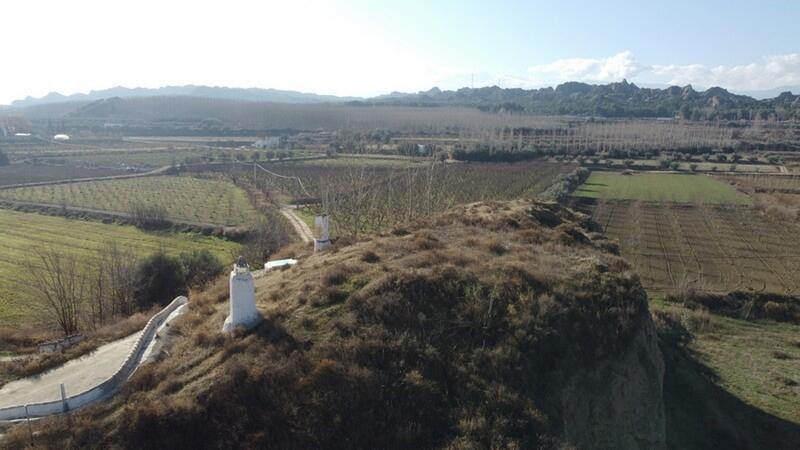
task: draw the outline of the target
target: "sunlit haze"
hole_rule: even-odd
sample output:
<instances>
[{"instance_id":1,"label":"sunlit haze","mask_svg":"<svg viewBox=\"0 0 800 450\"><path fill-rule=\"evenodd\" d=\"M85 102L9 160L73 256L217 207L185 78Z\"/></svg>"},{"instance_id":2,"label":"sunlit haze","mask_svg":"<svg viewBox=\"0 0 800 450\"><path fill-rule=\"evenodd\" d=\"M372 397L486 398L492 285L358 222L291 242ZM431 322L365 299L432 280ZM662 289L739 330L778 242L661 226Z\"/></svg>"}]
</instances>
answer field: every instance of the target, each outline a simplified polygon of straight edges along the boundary
<instances>
[{"instance_id":1,"label":"sunlit haze","mask_svg":"<svg viewBox=\"0 0 800 450\"><path fill-rule=\"evenodd\" d=\"M539 87L566 81L609 82L624 79L645 85L690 84L703 88L717 84L740 93L800 85L800 56L796 28L800 3L792 1L755 2L732 9L729 2L662 2L661 8L645 7L639 2L437 2L295 1L291 2L230 0L226 2L168 1L33 1L6 2L0 9L0 38L4 44L0 89L0 105L31 95L37 97L54 91L67 94L114 87L155 87L186 84L284 89L335 95L370 96L397 91L419 91L436 86L453 89L466 86Z\"/></svg>"}]
</instances>

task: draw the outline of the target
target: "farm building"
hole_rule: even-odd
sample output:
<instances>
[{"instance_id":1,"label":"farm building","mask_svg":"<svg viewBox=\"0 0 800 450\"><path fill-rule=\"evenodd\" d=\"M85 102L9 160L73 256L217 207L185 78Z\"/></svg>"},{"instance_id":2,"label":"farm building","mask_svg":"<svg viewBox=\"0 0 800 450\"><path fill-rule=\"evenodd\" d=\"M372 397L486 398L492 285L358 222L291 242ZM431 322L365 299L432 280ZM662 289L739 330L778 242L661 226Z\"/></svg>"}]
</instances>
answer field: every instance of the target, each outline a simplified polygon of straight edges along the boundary
<instances>
[{"instance_id":1,"label":"farm building","mask_svg":"<svg viewBox=\"0 0 800 450\"><path fill-rule=\"evenodd\" d=\"M254 147L262 149L275 149L281 147L281 138L276 136L269 136L260 139L256 141L253 145Z\"/></svg>"}]
</instances>

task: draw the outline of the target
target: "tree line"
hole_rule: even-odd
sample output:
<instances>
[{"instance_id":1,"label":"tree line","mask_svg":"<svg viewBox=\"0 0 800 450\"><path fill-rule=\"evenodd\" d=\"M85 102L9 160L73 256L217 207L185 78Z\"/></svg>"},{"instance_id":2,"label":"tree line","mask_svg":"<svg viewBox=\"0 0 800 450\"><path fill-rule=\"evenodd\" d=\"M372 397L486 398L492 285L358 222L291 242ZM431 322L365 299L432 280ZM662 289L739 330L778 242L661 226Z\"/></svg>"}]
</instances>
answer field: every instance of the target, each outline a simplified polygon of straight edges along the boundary
<instances>
[{"instance_id":1,"label":"tree line","mask_svg":"<svg viewBox=\"0 0 800 450\"><path fill-rule=\"evenodd\" d=\"M191 288L201 288L223 272L223 267L219 260L206 249L170 256L162 250L141 259L132 249L121 246L112 241L95 252L91 261L85 261L74 255L62 253L52 248L39 248L35 250L35 256L27 265L29 295L41 301L43 314L46 321L57 326L66 337L85 329L95 329L138 311L144 311L155 305L165 305L175 297L186 293Z\"/></svg>"}]
</instances>

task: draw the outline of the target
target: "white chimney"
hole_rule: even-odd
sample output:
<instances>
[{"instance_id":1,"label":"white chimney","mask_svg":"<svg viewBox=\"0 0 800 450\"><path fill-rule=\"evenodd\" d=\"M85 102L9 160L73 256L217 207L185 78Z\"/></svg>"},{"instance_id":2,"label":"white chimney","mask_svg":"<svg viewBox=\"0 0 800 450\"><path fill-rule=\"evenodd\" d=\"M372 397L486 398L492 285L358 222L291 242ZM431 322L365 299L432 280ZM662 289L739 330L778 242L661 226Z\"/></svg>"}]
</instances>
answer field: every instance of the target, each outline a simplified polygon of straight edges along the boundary
<instances>
[{"instance_id":1,"label":"white chimney","mask_svg":"<svg viewBox=\"0 0 800 450\"><path fill-rule=\"evenodd\" d=\"M250 272L247 263L240 256L230 275L229 293L230 295L230 312L223 326L223 331L228 332L239 326L250 328L258 324L262 318L255 305L255 293L253 276Z\"/></svg>"},{"instance_id":2,"label":"white chimney","mask_svg":"<svg viewBox=\"0 0 800 450\"><path fill-rule=\"evenodd\" d=\"M330 246L329 231L329 216L327 215L315 216L315 233L317 237L314 240L314 249L315 253L324 250Z\"/></svg>"}]
</instances>

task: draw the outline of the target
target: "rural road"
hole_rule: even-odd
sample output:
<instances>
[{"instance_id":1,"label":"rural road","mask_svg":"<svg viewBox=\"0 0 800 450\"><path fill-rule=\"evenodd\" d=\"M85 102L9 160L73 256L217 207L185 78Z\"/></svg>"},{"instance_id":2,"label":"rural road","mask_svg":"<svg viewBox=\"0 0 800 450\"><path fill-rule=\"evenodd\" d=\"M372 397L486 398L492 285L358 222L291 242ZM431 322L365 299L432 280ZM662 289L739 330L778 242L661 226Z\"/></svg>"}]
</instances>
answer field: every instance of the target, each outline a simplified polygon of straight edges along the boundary
<instances>
[{"instance_id":1,"label":"rural road","mask_svg":"<svg viewBox=\"0 0 800 450\"><path fill-rule=\"evenodd\" d=\"M127 337L102 346L88 355L69 361L63 365L40 375L9 382L0 388L0 408L28 404L51 401L60 399L60 383L64 383L67 396L74 395L87 390L103 382L118 370L135 344L140 332L137 332Z\"/></svg>"},{"instance_id":2,"label":"rural road","mask_svg":"<svg viewBox=\"0 0 800 450\"><path fill-rule=\"evenodd\" d=\"M281 213L287 218L297 234L301 239L303 243L307 243L312 242L314 238L311 230L305 222L297 216L292 208L284 205L280 208Z\"/></svg>"}]
</instances>

